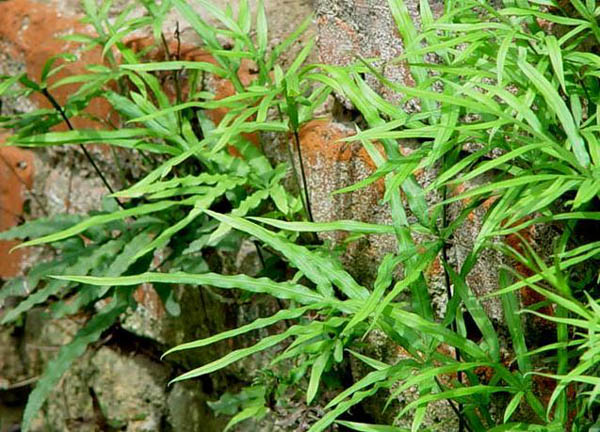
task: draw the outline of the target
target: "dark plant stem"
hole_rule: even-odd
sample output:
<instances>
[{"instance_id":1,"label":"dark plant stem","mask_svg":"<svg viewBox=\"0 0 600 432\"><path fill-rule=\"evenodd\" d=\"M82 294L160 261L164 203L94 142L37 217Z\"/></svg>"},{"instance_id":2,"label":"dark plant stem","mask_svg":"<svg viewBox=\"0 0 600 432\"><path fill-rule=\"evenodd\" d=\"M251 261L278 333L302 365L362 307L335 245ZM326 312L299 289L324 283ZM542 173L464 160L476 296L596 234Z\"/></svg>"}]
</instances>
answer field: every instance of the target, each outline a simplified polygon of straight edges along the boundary
<instances>
[{"instance_id":1,"label":"dark plant stem","mask_svg":"<svg viewBox=\"0 0 600 432\"><path fill-rule=\"evenodd\" d=\"M165 50L165 56L167 61L171 61L174 57L178 62L181 58L181 43L179 26L179 22L177 20L176 25L176 29L174 33L175 38L177 42L177 48L176 52L174 56L170 51L167 41L163 33L161 33L161 38L163 46ZM179 70L174 70L172 74L173 79L176 93L176 100L179 104L182 100L182 94L180 78L180 74L183 69Z\"/></svg>"},{"instance_id":2,"label":"dark plant stem","mask_svg":"<svg viewBox=\"0 0 600 432\"><path fill-rule=\"evenodd\" d=\"M313 216L312 214L308 188L301 149L299 135L297 130L294 130L294 137L295 141L296 151L298 155L300 170L301 177L303 186L303 190L305 199L306 209L308 216L310 222L314 222Z\"/></svg>"},{"instance_id":3,"label":"dark plant stem","mask_svg":"<svg viewBox=\"0 0 600 432\"><path fill-rule=\"evenodd\" d=\"M177 20L176 25L176 29L174 33L175 38L177 42L177 48L175 56L173 56L170 50L169 46L165 37L161 31L161 40L165 51L165 55L166 61L170 61L174 58L178 61L181 59L181 41L180 34L179 23ZM182 94L180 78L181 73L183 68L180 70L173 70L172 77L175 89L176 95L176 104L180 104L182 101ZM180 134L182 134L182 114L181 110L176 112L177 117L179 129Z\"/></svg>"},{"instance_id":4,"label":"dark plant stem","mask_svg":"<svg viewBox=\"0 0 600 432\"><path fill-rule=\"evenodd\" d=\"M452 297L451 286L451 279L446 267L448 264L448 246L445 239L443 239L442 250L442 256L444 272L444 280L447 296L448 305ZM463 432L465 428L469 429L461 414L462 412L462 406L459 402L457 414L459 418L459 432ZM444 204L442 208L442 230L445 230L448 225L447 204ZM447 185L444 185L442 194L443 194L442 199L444 203L447 199L448 189ZM460 362L461 358L459 349L455 346L455 358L457 362ZM457 379L460 384L463 380L462 371L457 371ZM451 328L456 334L457 328L455 320L454 319L451 324ZM446 160L445 156L442 162L445 166Z\"/></svg>"},{"instance_id":5,"label":"dark plant stem","mask_svg":"<svg viewBox=\"0 0 600 432\"><path fill-rule=\"evenodd\" d=\"M80 149L81 149L89 162L92 166L96 173L110 193L114 194L115 192L99 168L95 162L93 158L83 144L79 144ZM48 91L45 87L41 92L59 113L69 129L71 131L75 130L69 119L66 115L62 107L56 100ZM121 208L125 209L124 205L120 201L118 198L115 198L116 201Z\"/></svg>"},{"instance_id":6,"label":"dark plant stem","mask_svg":"<svg viewBox=\"0 0 600 432\"><path fill-rule=\"evenodd\" d=\"M261 249L260 244L259 245L258 241L254 240L253 243L255 247L257 254L258 257L261 264L262 269L265 269L265 263L264 256Z\"/></svg>"},{"instance_id":7,"label":"dark plant stem","mask_svg":"<svg viewBox=\"0 0 600 432\"><path fill-rule=\"evenodd\" d=\"M179 24L177 20L176 25L176 29L174 35L177 41L177 45L176 60L179 61L181 60L181 36ZM177 103L181 103L183 99L182 96L182 92L180 78L183 68L177 72L176 81L175 80Z\"/></svg>"},{"instance_id":8,"label":"dark plant stem","mask_svg":"<svg viewBox=\"0 0 600 432\"><path fill-rule=\"evenodd\" d=\"M295 145L297 149L303 186L301 186L293 154L290 148L289 139L286 146L292 169L295 182L301 196L303 206L311 222L313 221L312 214L308 200L308 192L306 179L304 173L304 167L300 147L300 142L298 133L295 129L294 133ZM283 114L278 104L277 108L280 121L283 121Z\"/></svg>"},{"instance_id":9,"label":"dark plant stem","mask_svg":"<svg viewBox=\"0 0 600 432\"><path fill-rule=\"evenodd\" d=\"M464 420L462 413L462 404L458 404L458 408L455 404L451 399L447 399L448 402L451 408L455 413L459 419L459 430L462 431L466 429L467 432L473 432L472 430ZM442 389L443 387L441 383L437 377L433 377L437 385Z\"/></svg>"}]
</instances>

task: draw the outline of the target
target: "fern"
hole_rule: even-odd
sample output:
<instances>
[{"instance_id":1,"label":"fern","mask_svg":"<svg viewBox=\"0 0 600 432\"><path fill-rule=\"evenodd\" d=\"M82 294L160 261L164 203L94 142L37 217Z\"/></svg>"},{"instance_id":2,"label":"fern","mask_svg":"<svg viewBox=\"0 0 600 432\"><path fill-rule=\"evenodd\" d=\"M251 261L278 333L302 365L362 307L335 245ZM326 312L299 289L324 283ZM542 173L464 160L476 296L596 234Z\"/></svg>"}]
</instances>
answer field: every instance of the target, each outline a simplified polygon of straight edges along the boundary
<instances>
[{"instance_id":1,"label":"fern","mask_svg":"<svg viewBox=\"0 0 600 432\"><path fill-rule=\"evenodd\" d=\"M87 215L64 215L32 221L0 235L25 241L17 247L50 246L57 254L53 261L36 265L26 276L8 283L0 292L0 300L13 296L25 298L2 317L6 324L35 306L48 304L57 318L87 310L92 316L84 328L59 352L30 396L22 426L25 431L64 372L135 302L131 294L138 284L152 283L175 315L171 286L186 285L266 295L280 300L281 311L231 330L169 348L165 355L204 347L286 322L285 329L174 378L176 382L212 373L254 354L272 352L271 371L285 361L294 386L302 386L306 404L324 405L323 415L311 425L310 432L323 431L335 424L357 431L404 431L401 427L355 422L348 412L371 397L384 395L389 405L412 387L418 396L398 409L396 420L416 430L428 430L424 422L429 405L445 403L455 412L458 424L471 431L536 430L592 430L598 406L598 288L592 277L580 282L574 273L585 266L596 269L600 246L585 231L597 225L600 190L597 98L600 58L587 50L586 41L598 39L595 1L574 2L574 18L550 1L507 2L498 9L476 0L446 1L444 13L436 19L427 1L420 1L421 24L417 27L404 0L388 0L406 52L392 62L409 64L415 86L406 86L387 80L370 58L349 66L305 65L314 43L307 43L284 71L276 60L309 25L310 20L268 52L268 22L262 0L253 19L247 0L239 2L237 15L206 0L197 1L219 25L208 23L184 1L141 2L148 14L131 20L127 11L109 20L110 1L100 6L87 0L82 4L96 35L70 35L65 38L102 51L106 64L90 66L88 72L47 85L59 59L50 59L38 81L24 75L0 80L0 93L51 95L52 89L71 83L83 83L64 105L2 120L5 127L17 129L10 143L31 147L103 143L138 153L146 161L134 182L111 194L113 206ZM357 133L343 141L360 143L378 168L366 179L335 192L351 193L383 179L385 187L382 203L390 206L390 226L351 220L313 222L304 174L297 132L332 93L350 100L361 116ZM214 58L214 63L177 60L150 62L122 42L129 33L149 27L158 42L165 17L171 6L186 18ZM337 252L366 234L394 237L397 248L379 261L375 281L357 281L342 264ZM499 290L487 296L499 296L505 322L493 321L469 276L480 259L498 251L527 272L504 267L499 273ZM213 273L202 257L211 250L235 249L241 238L252 240L265 260L257 277ZM212 404L216 410L233 416L226 428L267 413L269 388L261 384ZM99 129L56 132L52 127L82 113L94 97L104 97L122 117L114 129L99 121ZM290 136L300 160L274 166L246 134ZM328 401L322 400L328 379L351 361L363 363L369 371ZM521 234L541 222L562 228L552 255L544 256ZM548 345L532 343L522 326L521 315L532 315L554 324L555 340ZM374 331L404 355L387 363L359 351ZM373 77L405 99L417 100L421 111L408 114L366 85ZM235 94L218 100L198 82L205 73L230 82ZM459 233L475 210L485 213L473 244L458 245ZM164 72L179 79L185 71L189 91L169 97L157 77ZM333 247L313 234L339 230L348 234L344 244ZM251 85L244 85L238 74L243 61L252 61L258 70ZM557 385L550 395L536 394L535 375L554 379ZM544 297L544 304L522 305L517 292L528 289ZM418 139L421 145L408 156L399 151L399 139ZM434 310L432 297L441 286L447 295L445 312ZM220 124L213 124L205 113L212 108L227 111ZM290 166L299 196L282 187ZM416 176L424 168L436 175L427 185ZM561 26L560 34L548 34L540 20ZM491 406L498 393L508 401L501 410ZM532 411L536 424L521 421L522 410ZM169 250L164 262L152 264L154 253ZM439 267L444 282L432 280L430 269ZM94 313L98 300L113 298L106 308ZM464 247L464 260L453 259L451 250ZM283 392L285 378L278 376L277 392ZM221 36L231 40L231 49L224 49ZM452 195L453 187L476 184ZM552 316L538 307L552 305ZM235 399L231 407L222 409L227 399Z\"/></svg>"}]
</instances>

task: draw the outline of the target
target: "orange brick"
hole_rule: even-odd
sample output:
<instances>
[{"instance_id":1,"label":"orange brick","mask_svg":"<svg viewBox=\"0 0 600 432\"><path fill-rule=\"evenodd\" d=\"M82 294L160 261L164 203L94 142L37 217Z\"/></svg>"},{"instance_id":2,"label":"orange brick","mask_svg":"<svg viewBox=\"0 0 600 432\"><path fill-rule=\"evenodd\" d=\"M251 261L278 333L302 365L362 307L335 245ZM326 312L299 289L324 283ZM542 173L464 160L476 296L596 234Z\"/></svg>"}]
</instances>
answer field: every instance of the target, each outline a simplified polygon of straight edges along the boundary
<instances>
[{"instance_id":1,"label":"orange brick","mask_svg":"<svg viewBox=\"0 0 600 432\"><path fill-rule=\"evenodd\" d=\"M23 215L26 190L32 187L34 171L32 153L15 147L0 147L0 232L12 227L19 223ZM0 241L0 277L4 278L16 276L20 272L22 260L27 256L25 250L19 250L9 253L10 249L16 245L17 241ZM0 135L0 145L4 141Z\"/></svg>"}]
</instances>

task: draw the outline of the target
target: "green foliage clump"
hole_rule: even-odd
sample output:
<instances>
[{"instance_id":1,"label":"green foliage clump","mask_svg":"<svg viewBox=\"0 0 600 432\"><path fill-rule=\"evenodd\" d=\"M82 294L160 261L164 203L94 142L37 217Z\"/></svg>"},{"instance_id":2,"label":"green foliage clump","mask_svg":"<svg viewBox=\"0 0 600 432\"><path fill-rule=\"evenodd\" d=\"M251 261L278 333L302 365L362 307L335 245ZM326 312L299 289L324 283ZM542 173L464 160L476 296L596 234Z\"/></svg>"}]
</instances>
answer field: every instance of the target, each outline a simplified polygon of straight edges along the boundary
<instances>
[{"instance_id":1,"label":"green foliage clump","mask_svg":"<svg viewBox=\"0 0 600 432\"><path fill-rule=\"evenodd\" d=\"M411 87L388 81L369 60L360 59L352 66L303 65L313 46L308 43L285 71L276 60L308 25L308 21L280 45L269 50L266 14L261 1L254 20L247 1L241 1L237 16L204 0L197 0L221 25L209 26L182 0L142 3L148 15L129 20L129 10L109 21L110 2L84 1L87 19L98 35L70 35L69 39L102 49L107 64L90 66L89 74L67 78L47 87L47 78L59 69L51 58L38 83L23 75L0 82L0 95L21 82L25 93L40 92L52 101L51 88L74 82L84 83L64 106L3 119L5 126L17 130L10 143L32 147L100 142L140 152L149 161L148 170L134 184L110 195L101 211L85 216L64 215L31 222L2 234L2 238L26 238L20 247L50 245L58 258L33 267L26 277L9 282L0 292L0 297L21 296L24 300L4 315L2 323L10 323L32 307L52 300L53 314L64 316L111 299L59 353L30 396L23 423L24 431L68 366L133 304L132 291L142 282L165 288L179 284L241 290L278 298L283 306L277 313L238 328L175 347L164 354L195 349L286 321L286 329L177 377L174 382L209 374L266 349L288 344L270 363L290 362L295 377L285 385L304 385L306 404L315 403L327 374L350 356L373 370L324 404L324 415L311 426L310 432L324 431L335 422L354 431L402 431L397 427L353 422L349 410L377 393L387 391L389 403L413 386L419 396L397 413L397 419L412 413L412 431L421 430L428 405L445 400L458 416L461 429L472 431L586 431L598 426L600 312L597 267L600 245L585 227L597 227L600 183L599 105L600 57L593 51L600 39L596 1L572 1L568 10L554 0L508 1L498 10L484 1L446 0L443 15L435 19L427 1L420 1L421 27L416 27L403 0L388 1L406 50L395 62L409 63L416 84ZM389 226L353 221L313 222L303 172L298 173L299 198L282 188L288 166L274 166L243 135L249 132L273 132L294 137L331 92L343 95L355 105L367 127L345 140L360 142L378 167L370 177L337 193L349 193L383 178L393 224ZM162 21L174 6L201 37L217 64L176 60L150 63L123 43L123 36L149 25L160 42ZM362 286L313 234L332 230L347 231L355 239L366 234L394 234L398 250L382 259L372 286ZM241 241L242 236L254 239L296 275L290 281L266 272L256 277L211 273L203 260L203 251ZM497 295L503 306L505 330L492 321L466 278L488 250L499 251L530 272L523 274L508 266L500 269ZM234 415L228 427L248 418L264 416L270 403L271 386L259 383L235 395L228 394L211 406L219 413ZM122 117L123 127L53 132L50 128L79 114L94 97L105 98ZM470 212L485 202L491 203L463 266L457 268L447 257L456 232L466 222ZM362 354L358 347L375 328L411 356L389 364ZM521 233L534 224L554 224L561 229L550 256L542 256ZM442 263L449 303L443 316L434 315L428 270L437 259ZM556 334L549 345L531 346L520 319L526 313L552 323ZM369 74L419 106L418 112L408 113L370 89L364 77ZM161 88L156 73L188 74L189 90L172 101ZM231 80L237 94L218 101L200 85L204 73ZM237 76L243 58L253 61L258 71L254 82L245 87ZM523 289L535 290L545 301L522 307L518 293ZM538 375L556 381L548 401L535 388ZM399 151L399 139L419 139L420 147L407 157ZM170 313L180 312L170 288L158 290ZM229 109L221 124L211 124L204 111L216 108ZM436 179L424 187L414 176L419 169L436 170ZM488 181L451 197L449 188L483 178ZM168 245L170 253L160 267L152 264L153 253ZM447 218L450 204L470 201L454 221ZM507 401L501 414L490 407L495 394L504 393ZM472 322L481 338L468 335L467 321ZM585 265L593 269L583 281L579 274ZM221 46L220 36L232 41L230 50ZM508 236L520 238L519 246L502 240ZM234 146L242 157L232 157L226 147ZM475 372L481 367L491 372L484 378ZM508 363L502 350L510 347ZM429 196L442 197L432 205ZM519 411L532 412L525 420Z\"/></svg>"}]
</instances>

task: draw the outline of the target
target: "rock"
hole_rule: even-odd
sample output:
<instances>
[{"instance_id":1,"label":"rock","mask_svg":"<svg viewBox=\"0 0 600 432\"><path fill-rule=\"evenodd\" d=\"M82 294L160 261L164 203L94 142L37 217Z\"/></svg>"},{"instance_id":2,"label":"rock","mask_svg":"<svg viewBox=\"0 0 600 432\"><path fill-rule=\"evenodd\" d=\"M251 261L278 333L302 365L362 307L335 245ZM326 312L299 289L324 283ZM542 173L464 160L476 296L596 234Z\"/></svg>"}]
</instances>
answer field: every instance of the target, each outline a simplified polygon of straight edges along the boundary
<instances>
[{"instance_id":1,"label":"rock","mask_svg":"<svg viewBox=\"0 0 600 432\"><path fill-rule=\"evenodd\" d=\"M62 378L48 399L43 410L43 415L38 416L38 422L57 431L66 431L75 430L85 432L96 432L98 424L88 383L90 372L89 362L91 355L88 353L75 362ZM46 429L40 427L34 430L44 431Z\"/></svg>"},{"instance_id":2,"label":"rock","mask_svg":"<svg viewBox=\"0 0 600 432\"><path fill-rule=\"evenodd\" d=\"M374 162L360 143L341 142L340 139L353 135L354 130L342 123L337 122L330 118L319 120L315 120L303 125L299 133L300 145L308 187L311 209L315 221L324 222L349 219L378 224L391 224L391 219L389 205L379 203L383 197L384 187L382 181L375 182L369 186L350 193L333 195L335 191L353 184L368 177L376 168ZM368 285L375 279L377 262L386 254L396 250L396 238L392 235L368 235L348 245L346 250L342 252L342 261L347 269L361 282ZM332 247L341 246L348 234L343 232L319 233L321 239L332 243ZM300 178L300 166L297 162L296 169ZM295 155L296 163L299 158Z\"/></svg>"},{"instance_id":3,"label":"rock","mask_svg":"<svg viewBox=\"0 0 600 432\"><path fill-rule=\"evenodd\" d=\"M70 342L75 334L85 323L86 317L80 317L64 318L56 320L51 318L45 309L39 308L30 310L25 316L24 354L23 361L30 376L36 376L41 374L49 360L55 357L60 347Z\"/></svg>"},{"instance_id":4,"label":"rock","mask_svg":"<svg viewBox=\"0 0 600 432\"><path fill-rule=\"evenodd\" d=\"M167 411L167 400L165 391L169 376L169 369L163 364L155 362L140 354L124 355L106 347L102 347L91 359L92 372L89 383L100 410L108 425L115 427L124 427L127 432L159 431Z\"/></svg>"},{"instance_id":5,"label":"rock","mask_svg":"<svg viewBox=\"0 0 600 432\"><path fill-rule=\"evenodd\" d=\"M354 63L357 55L367 59L378 59L375 65L382 69L383 75L391 81L408 86L415 85L407 62L390 64L390 61L404 53L404 44L389 8L387 0L315 0L316 21L318 30L317 44L321 62L333 65L344 66ZM370 86L391 101L400 101L402 96L388 88L370 74L366 80ZM416 26L420 26L420 18L417 0L406 0L406 5L413 22ZM442 0L430 0L430 6L435 14L444 9ZM410 101L403 107L409 111L418 110L418 102ZM350 102L342 97L345 107L351 108Z\"/></svg>"},{"instance_id":6,"label":"rock","mask_svg":"<svg viewBox=\"0 0 600 432\"><path fill-rule=\"evenodd\" d=\"M0 327L0 392L13 386L13 385L30 378L27 374L25 364L22 360L19 350L19 338L14 329L9 327Z\"/></svg>"},{"instance_id":7,"label":"rock","mask_svg":"<svg viewBox=\"0 0 600 432\"><path fill-rule=\"evenodd\" d=\"M89 354L78 359L60 381L49 397L45 406L33 422L32 430L36 432L46 431L49 426L56 430L71 430L77 425L77 430L88 431L93 431L93 414L91 400L88 393L86 384L88 375ZM27 312L25 320L24 352L23 363L29 377L40 377L49 361L56 356L60 347L68 343L84 323L84 319L51 319L46 311L41 308L37 308Z\"/></svg>"},{"instance_id":8,"label":"rock","mask_svg":"<svg viewBox=\"0 0 600 432\"><path fill-rule=\"evenodd\" d=\"M168 411L168 421L173 431L180 432L193 432L222 431L228 419L221 417L215 417L206 402L212 400L202 390L202 384L198 381L187 381L175 383L172 387L167 399Z\"/></svg>"}]
</instances>

